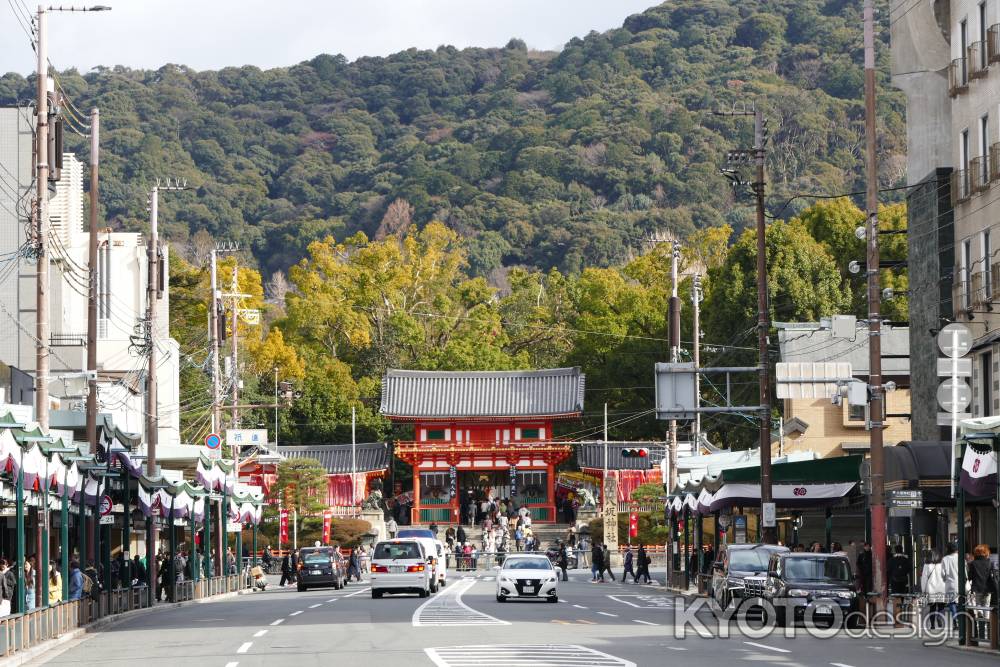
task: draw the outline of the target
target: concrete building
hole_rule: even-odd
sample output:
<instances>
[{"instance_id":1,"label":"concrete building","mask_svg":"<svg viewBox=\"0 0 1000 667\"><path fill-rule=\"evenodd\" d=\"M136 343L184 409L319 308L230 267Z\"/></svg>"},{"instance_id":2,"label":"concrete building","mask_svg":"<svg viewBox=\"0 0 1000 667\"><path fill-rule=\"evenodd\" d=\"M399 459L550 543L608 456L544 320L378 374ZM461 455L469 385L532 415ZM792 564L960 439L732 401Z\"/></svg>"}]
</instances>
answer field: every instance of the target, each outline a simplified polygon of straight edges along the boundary
<instances>
[{"instance_id":1,"label":"concrete building","mask_svg":"<svg viewBox=\"0 0 1000 667\"><path fill-rule=\"evenodd\" d=\"M933 337L946 319L968 323L974 337L973 416L985 416L1000 413L1000 319L993 312L994 295L1000 288L1000 268L995 251L1000 247L1000 206L996 206L1000 196L1000 0L893 0L891 28L893 83L907 94L908 183L917 186L909 195L910 309L914 396L914 440L938 440L935 359L938 355Z\"/></svg>"},{"instance_id":2,"label":"concrete building","mask_svg":"<svg viewBox=\"0 0 1000 667\"><path fill-rule=\"evenodd\" d=\"M782 433L772 446L773 454L779 456L812 452L821 459L854 454L868 454L869 444L867 405L851 406L846 399L836 406L829 397L784 399ZM869 367L867 330L861 325L855 325L853 337L838 336L837 331L824 323L777 323L781 362L810 364L835 362L849 364L851 377L867 383ZM897 390L887 393L884 441L887 446L911 439L909 332L907 327L884 327L882 345L884 381L896 382Z\"/></svg>"},{"instance_id":3,"label":"concrete building","mask_svg":"<svg viewBox=\"0 0 1000 667\"><path fill-rule=\"evenodd\" d=\"M99 231L98 296L98 373L100 410L111 415L117 428L137 434L144 431L144 359L137 354L133 340L138 322L146 316L148 267L145 238L142 234ZM83 411L85 402L82 379L68 376L86 369L89 242L84 213L83 164L71 154L64 155L61 177L50 200L50 359L52 378L49 389L53 409ZM0 310L0 363L33 375L36 361L35 330L36 265L30 255L28 214L34 193L32 182L32 117L29 109L0 108ZM169 284L156 304L158 328L153 334L161 356L158 370L159 442L165 445L179 444L179 346L169 335ZM169 248L163 247L163 272L169 275Z\"/></svg>"}]
</instances>

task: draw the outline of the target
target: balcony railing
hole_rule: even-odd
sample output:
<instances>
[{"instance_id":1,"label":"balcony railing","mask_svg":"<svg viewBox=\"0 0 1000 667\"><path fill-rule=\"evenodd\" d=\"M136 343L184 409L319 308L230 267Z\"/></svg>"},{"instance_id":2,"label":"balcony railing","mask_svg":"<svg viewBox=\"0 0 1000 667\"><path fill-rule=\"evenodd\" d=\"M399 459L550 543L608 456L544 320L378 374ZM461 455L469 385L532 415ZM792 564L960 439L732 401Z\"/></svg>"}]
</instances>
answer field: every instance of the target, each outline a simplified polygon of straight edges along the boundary
<instances>
[{"instance_id":1,"label":"balcony railing","mask_svg":"<svg viewBox=\"0 0 1000 667\"><path fill-rule=\"evenodd\" d=\"M990 147L989 156L989 175L991 181L995 181L1000 180L1000 142L996 142Z\"/></svg>"},{"instance_id":2,"label":"balcony railing","mask_svg":"<svg viewBox=\"0 0 1000 667\"><path fill-rule=\"evenodd\" d=\"M990 302L990 277L986 270L973 272L971 278L970 300L972 308L977 308L987 306Z\"/></svg>"},{"instance_id":3,"label":"balcony railing","mask_svg":"<svg viewBox=\"0 0 1000 667\"><path fill-rule=\"evenodd\" d=\"M951 200L953 205L967 201L970 196L969 172L963 169L954 171L951 176Z\"/></svg>"},{"instance_id":4,"label":"balcony railing","mask_svg":"<svg viewBox=\"0 0 1000 667\"><path fill-rule=\"evenodd\" d=\"M969 284L966 280L957 276L952 288L952 298L954 314L956 317L967 312L971 309L970 299Z\"/></svg>"},{"instance_id":5,"label":"balcony railing","mask_svg":"<svg viewBox=\"0 0 1000 667\"><path fill-rule=\"evenodd\" d=\"M973 42L967 49L968 75L970 79L976 79L985 77L988 73L988 62L986 52L986 45L982 42Z\"/></svg>"},{"instance_id":6,"label":"balcony railing","mask_svg":"<svg viewBox=\"0 0 1000 667\"><path fill-rule=\"evenodd\" d=\"M982 192L988 189L990 185L990 171L989 159L986 155L970 159L968 173L968 177L970 189L973 194Z\"/></svg>"},{"instance_id":7,"label":"balcony railing","mask_svg":"<svg viewBox=\"0 0 1000 667\"><path fill-rule=\"evenodd\" d=\"M949 94L953 97L968 91L968 71L966 58L955 58L949 66Z\"/></svg>"},{"instance_id":8,"label":"balcony railing","mask_svg":"<svg viewBox=\"0 0 1000 667\"><path fill-rule=\"evenodd\" d=\"M987 30L987 59L988 63L995 63L1000 62L1000 24L995 24Z\"/></svg>"},{"instance_id":9,"label":"balcony railing","mask_svg":"<svg viewBox=\"0 0 1000 667\"><path fill-rule=\"evenodd\" d=\"M993 263L990 268L991 270L990 295L1000 293L1000 263Z\"/></svg>"}]
</instances>

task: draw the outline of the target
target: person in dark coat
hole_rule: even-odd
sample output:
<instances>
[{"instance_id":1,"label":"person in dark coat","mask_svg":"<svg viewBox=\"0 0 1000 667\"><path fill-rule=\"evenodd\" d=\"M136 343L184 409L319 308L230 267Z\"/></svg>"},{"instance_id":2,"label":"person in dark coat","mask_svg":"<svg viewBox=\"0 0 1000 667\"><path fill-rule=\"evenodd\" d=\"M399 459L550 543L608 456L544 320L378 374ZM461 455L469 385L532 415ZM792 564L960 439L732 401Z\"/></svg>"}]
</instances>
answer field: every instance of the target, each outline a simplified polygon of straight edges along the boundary
<instances>
[{"instance_id":1,"label":"person in dark coat","mask_svg":"<svg viewBox=\"0 0 1000 667\"><path fill-rule=\"evenodd\" d=\"M282 558L281 565L281 578L279 584L282 587L294 582L293 556L289 550Z\"/></svg>"},{"instance_id":2,"label":"person in dark coat","mask_svg":"<svg viewBox=\"0 0 1000 667\"><path fill-rule=\"evenodd\" d=\"M596 542L592 545L591 554L592 583L598 581L604 582L603 572L604 568L604 554L600 544Z\"/></svg>"},{"instance_id":3,"label":"person in dark coat","mask_svg":"<svg viewBox=\"0 0 1000 667\"><path fill-rule=\"evenodd\" d=\"M456 530L456 540L458 545L464 545L468 541L463 525L459 524Z\"/></svg>"},{"instance_id":4,"label":"person in dark coat","mask_svg":"<svg viewBox=\"0 0 1000 667\"><path fill-rule=\"evenodd\" d=\"M644 578L647 584L651 582L649 571L650 559L644 545L640 544L637 553L637 567L635 577L635 583L638 583L639 578Z\"/></svg>"},{"instance_id":5,"label":"person in dark coat","mask_svg":"<svg viewBox=\"0 0 1000 667\"><path fill-rule=\"evenodd\" d=\"M862 594L866 594L873 591L873 560L870 543L865 542L857 558L857 573Z\"/></svg>"},{"instance_id":6,"label":"person in dark coat","mask_svg":"<svg viewBox=\"0 0 1000 667\"><path fill-rule=\"evenodd\" d=\"M564 543L560 542L557 563L562 572L562 581L568 581L568 576L567 572L568 564L568 557L567 548Z\"/></svg>"},{"instance_id":7,"label":"person in dark coat","mask_svg":"<svg viewBox=\"0 0 1000 667\"><path fill-rule=\"evenodd\" d=\"M910 593L910 588L909 584L912 567L909 557L904 554L902 545L895 545L893 555L890 559L888 565L888 577L890 588L890 594L895 595L906 595Z\"/></svg>"},{"instance_id":8,"label":"person in dark coat","mask_svg":"<svg viewBox=\"0 0 1000 667\"><path fill-rule=\"evenodd\" d=\"M995 590L995 580L990 559L990 551L988 545L980 544L973 549L974 558L968 565L967 571L971 594L969 604L974 606L989 607L991 602L991 597Z\"/></svg>"},{"instance_id":9,"label":"person in dark coat","mask_svg":"<svg viewBox=\"0 0 1000 667\"><path fill-rule=\"evenodd\" d=\"M132 575L139 585L148 584L146 574L146 570L138 554L133 557Z\"/></svg>"},{"instance_id":10,"label":"person in dark coat","mask_svg":"<svg viewBox=\"0 0 1000 667\"><path fill-rule=\"evenodd\" d=\"M634 569L634 555L630 546L629 545L625 551L623 565L624 565L623 576L623 583L631 573L634 583L637 579Z\"/></svg>"}]
</instances>

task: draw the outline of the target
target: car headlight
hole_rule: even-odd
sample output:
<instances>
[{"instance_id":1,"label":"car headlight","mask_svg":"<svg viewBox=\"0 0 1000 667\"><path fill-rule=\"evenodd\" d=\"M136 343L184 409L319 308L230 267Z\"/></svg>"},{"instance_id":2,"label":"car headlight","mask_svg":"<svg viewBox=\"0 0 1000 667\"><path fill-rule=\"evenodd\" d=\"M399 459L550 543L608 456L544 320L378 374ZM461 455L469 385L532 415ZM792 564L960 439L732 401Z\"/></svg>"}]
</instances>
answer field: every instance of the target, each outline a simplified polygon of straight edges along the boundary
<instances>
[{"instance_id":1,"label":"car headlight","mask_svg":"<svg viewBox=\"0 0 1000 667\"><path fill-rule=\"evenodd\" d=\"M500 581L504 583L514 583L512 579L506 576L501 576Z\"/></svg>"},{"instance_id":2,"label":"car headlight","mask_svg":"<svg viewBox=\"0 0 1000 667\"><path fill-rule=\"evenodd\" d=\"M836 597L842 599L853 599L856 594L852 591L837 591L835 594Z\"/></svg>"},{"instance_id":3,"label":"car headlight","mask_svg":"<svg viewBox=\"0 0 1000 667\"><path fill-rule=\"evenodd\" d=\"M787 597L809 597L812 593L812 591L805 589L792 588L787 591Z\"/></svg>"},{"instance_id":4,"label":"car headlight","mask_svg":"<svg viewBox=\"0 0 1000 667\"><path fill-rule=\"evenodd\" d=\"M557 581L557 579L553 576L546 579L546 583L553 583Z\"/></svg>"}]
</instances>

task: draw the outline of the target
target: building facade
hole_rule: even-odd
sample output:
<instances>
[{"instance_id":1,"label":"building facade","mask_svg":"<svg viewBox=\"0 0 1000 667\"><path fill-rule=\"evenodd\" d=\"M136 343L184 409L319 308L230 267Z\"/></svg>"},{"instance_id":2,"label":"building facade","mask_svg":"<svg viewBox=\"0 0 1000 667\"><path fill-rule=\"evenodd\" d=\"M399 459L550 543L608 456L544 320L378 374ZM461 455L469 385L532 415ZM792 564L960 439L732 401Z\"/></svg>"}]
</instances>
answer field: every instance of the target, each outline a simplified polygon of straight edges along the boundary
<instances>
[{"instance_id":1,"label":"building facade","mask_svg":"<svg viewBox=\"0 0 1000 667\"><path fill-rule=\"evenodd\" d=\"M457 372L389 370L383 380L381 413L395 423L413 426L414 440L395 443L395 456L413 467L412 523L457 522L467 517L471 507L491 498L526 507L535 521L556 522L555 467L571 455L571 445L552 436L555 422L576 419L582 416L585 378L578 367L531 371L487 372Z\"/></svg>"},{"instance_id":2,"label":"building facade","mask_svg":"<svg viewBox=\"0 0 1000 667\"><path fill-rule=\"evenodd\" d=\"M966 322L973 335L973 400L969 410L976 417L1000 413L1000 319L992 308L1000 285L1000 262L997 255L1000 239L1000 74L1000 0L893 0L891 30L893 83L907 94L908 184L914 186L909 195L909 242L911 343L914 374L914 440L938 440L935 359L938 355L934 337L946 321Z\"/></svg>"}]
</instances>

